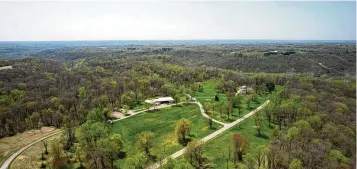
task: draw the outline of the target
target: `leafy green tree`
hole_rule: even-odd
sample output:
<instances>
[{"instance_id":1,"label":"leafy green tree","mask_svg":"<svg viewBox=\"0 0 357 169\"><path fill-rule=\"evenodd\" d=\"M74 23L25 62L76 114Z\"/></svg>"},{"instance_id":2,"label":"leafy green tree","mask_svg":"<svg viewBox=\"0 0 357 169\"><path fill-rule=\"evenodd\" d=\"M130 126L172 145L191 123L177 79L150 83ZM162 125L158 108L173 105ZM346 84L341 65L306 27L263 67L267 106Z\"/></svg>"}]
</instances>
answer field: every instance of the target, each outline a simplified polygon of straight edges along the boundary
<instances>
[{"instance_id":1,"label":"leafy green tree","mask_svg":"<svg viewBox=\"0 0 357 169\"><path fill-rule=\"evenodd\" d=\"M266 88L267 88L269 93L272 93L270 92L275 91L275 84L271 82L267 83L266 84Z\"/></svg>"},{"instance_id":2,"label":"leafy green tree","mask_svg":"<svg viewBox=\"0 0 357 169\"><path fill-rule=\"evenodd\" d=\"M29 117L29 122L31 126L31 128L37 128L38 126L38 124L41 118L39 113L37 112L32 113Z\"/></svg>"},{"instance_id":3,"label":"leafy green tree","mask_svg":"<svg viewBox=\"0 0 357 169\"><path fill-rule=\"evenodd\" d=\"M59 139L55 139L57 140L52 141L50 148L50 151L52 156L54 160L59 160L62 156L63 154L62 145Z\"/></svg>"},{"instance_id":4,"label":"leafy green tree","mask_svg":"<svg viewBox=\"0 0 357 169\"><path fill-rule=\"evenodd\" d=\"M241 105L242 103L243 98L241 94L240 96L239 94L235 96L234 96L232 100L233 107L237 107Z\"/></svg>"},{"instance_id":5,"label":"leafy green tree","mask_svg":"<svg viewBox=\"0 0 357 169\"><path fill-rule=\"evenodd\" d=\"M289 161L290 159L291 153L291 149L292 143L294 140L295 139L298 137L299 137L299 129L296 127L291 127L288 131L287 137L289 144Z\"/></svg>"},{"instance_id":6,"label":"leafy green tree","mask_svg":"<svg viewBox=\"0 0 357 169\"><path fill-rule=\"evenodd\" d=\"M330 160L336 162L340 164L347 164L349 163L349 159L343 155L340 151L333 149L334 150L330 150L328 154L328 160Z\"/></svg>"},{"instance_id":7,"label":"leafy green tree","mask_svg":"<svg viewBox=\"0 0 357 169\"><path fill-rule=\"evenodd\" d=\"M72 147L76 140L75 133L77 125L78 127L78 122L74 120L70 120L68 116L65 116L64 121L64 140L64 147L67 151L68 150Z\"/></svg>"},{"instance_id":8,"label":"leafy green tree","mask_svg":"<svg viewBox=\"0 0 357 169\"><path fill-rule=\"evenodd\" d=\"M104 160L105 160L110 164L110 168L114 168L114 161L119 157L119 153L122 151L124 143L121 137L121 135L117 134L113 134L106 138L103 138L98 141L98 146L100 153L104 156Z\"/></svg>"},{"instance_id":9,"label":"leafy green tree","mask_svg":"<svg viewBox=\"0 0 357 169\"><path fill-rule=\"evenodd\" d=\"M128 169L145 169L145 165L148 159L146 155L144 154L146 153L139 153L135 155L130 157L125 161L124 166L123 168Z\"/></svg>"},{"instance_id":10,"label":"leafy green tree","mask_svg":"<svg viewBox=\"0 0 357 169\"><path fill-rule=\"evenodd\" d=\"M254 122L259 136L261 136L262 127L263 119L263 117L259 114L261 113L256 113L254 117Z\"/></svg>"},{"instance_id":11,"label":"leafy green tree","mask_svg":"<svg viewBox=\"0 0 357 169\"><path fill-rule=\"evenodd\" d=\"M185 142L186 140L186 136L189 132L190 134L191 128L191 122L189 120L185 119L183 119L179 120L176 124L175 131L177 137L180 143L181 142Z\"/></svg>"},{"instance_id":12,"label":"leafy green tree","mask_svg":"<svg viewBox=\"0 0 357 169\"><path fill-rule=\"evenodd\" d=\"M214 101L219 101L219 98L217 94L216 94L214 99L216 100Z\"/></svg>"},{"instance_id":13,"label":"leafy green tree","mask_svg":"<svg viewBox=\"0 0 357 169\"><path fill-rule=\"evenodd\" d=\"M107 107L108 103L109 103L109 99L107 95L102 95L98 97L97 97L92 100L92 104L94 105L94 108L103 108Z\"/></svg>"},{"instance_id":14,"label":"leafy green tree","mask_svg":"<svg viewBox=\"0 0 357 169\"><path fill-rule=\"evenodd\" d=\"M213 127L213 122L212 118L208 118L207 121L208 124L210 129L214 128Z\"/></svg>"},{"instance_id":15,"label":"leafy green tree","mask_svg":"<svg viewBox=\"0 0 357 169\"><path fill-rule=\"evenodd\" d=\"M149 131L145 131L143 132L138 135L138 139L137 144L138 148L144 151L149 158L151 155L150 149L153 147L153 141L154 133L153 133Z\"/></svg>"},{"instance_id":16,"label":"leafy green tree","mask_svg":"<svg viewBox=\"0 0 357 169\"><path fill-rule=\"evenodd\" d=\"M243 160L243 154L247 149L249 145L249 142L247 138L243 136L238 133L234 133L233 135L232 133L232 143L234 159L234 163L236 163Z\"/></svg>"},{"instance_id":17,"label":"leafy green tree","mask_svg":"<svg viewBox=\"0 0 357 169\"><path fill-rule=\"evenodd\" d=\"M302 163L299 159L295 159L290 163L289 168L290 169L302 169L303 167Z\"/></svg>"},{"instance_id":18,"label":"leafy green tree","mask_svg":"<svg viewBox=\"0 0 357 169\"><path fill-rule=\"evenodd\" d=\"M88 113L87 117L87 121L90 123L101 122L105 122L105 115L107 110L105 109L99 108L95 108L93 109Z\"/></svg>"},{"instance_id":19,"label":"leafy green tree","mask_svg":"<svg viewBox=\"0 0 357 169\"><path fill-rule=\"evenodd\" d=\"M266 162L265 163L268 152L268 148L264 145L261 145L259 146L254 149L254 153L253 154L255 155L253 155L257 162L258 168L265 166Z\"/></svg>"},{"instance_id":20,"label":"leafy green tree","mask_svg":"<svg viewBox=\"0 0 357 169\"><path fill-rule=\"evenodd\" d=\"M87 94L85 87L80 87L78 90L78 97L82 99L86 98Z\"/></svg>"},{"instance_id":21,"label":"leafy green tree","mask_svg":"<svg viewBox=\"0 0 357 169\"><path fill-rule=\"evenodd\" d=\"M89 121L88 121L85 123L80 127L79 134L78 142L84 151L84 155L89 163L94 165L96 169L97 168L104 168L106 167L105 163L102 162L105 161L103 154L102 145L103 145L101 139L104 139L109 137L109 131L108 129L103 122Z\"/></svg>"},{"instance_id":22,"label":"leafy green tree","mask_svg":"<svg viewBox=\"0 0 357 169\"><path fill-rule=\"evenodd\" d=\"M16 89L12 89L14 90L11 90L10 94L14 101L16 102L22 99L23 97L24 99L25 93L25 92L21 90Z\"/></svg>"},{"instance_id":23,"label":"leafy green tree","mask_svg":"<svg viewBox=\"0 0 357 169\"><path fill-rule=\"evenodd\" d=\"M80 164L79 168L81 169L84 168L83 163L83 161L85 157L84 158L85 154L83 149L79 144L75 144L75 151L74 155L76 159L77 159Z\"/></svg>"},{"instance_id":24,"label":"leafy green tree","mask_svg":"<svg viewBox=\"0 0 357 169\"><path fill-rule=\"evenodd\" d=\"M198 169L200 169L209 168L211 164L210 163L208 157L205 155L203 145L203 141L194 140L190 142L189 142L184 152L184 158L193 166Z\"/></svg>"}]
</instances>

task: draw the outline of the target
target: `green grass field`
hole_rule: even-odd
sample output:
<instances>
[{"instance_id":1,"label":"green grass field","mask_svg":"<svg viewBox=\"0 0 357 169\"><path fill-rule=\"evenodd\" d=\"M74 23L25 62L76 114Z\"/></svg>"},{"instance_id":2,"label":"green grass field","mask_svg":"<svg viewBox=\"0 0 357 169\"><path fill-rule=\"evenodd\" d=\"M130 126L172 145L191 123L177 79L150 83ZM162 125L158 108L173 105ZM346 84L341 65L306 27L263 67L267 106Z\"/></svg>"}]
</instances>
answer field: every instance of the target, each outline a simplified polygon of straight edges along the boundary
<instances>
[{"instance_id":1,"label":"green grass field","mask_svg":"<svg viewBox=\"0 0 357 169\"><path fill-rule=\"evenodd\" d=\"M201 102L201 104L205 105L208 103L214 104L215 103L219 103L219 105L224 105L222 104L226 103L227 99L226 95L222 93L219 93L219 101L215 101L214 99L216 94L216 90L214 86L215 81L213 80L209 80L203 83L203 92L196 92L195 96L197 100ZM216 120L228 123L233 121L248 113L263 103L268 99L268 94L264 94L266 95L260 95L256 101L252 101L251 103L251 107L249 109L245 102L243 102L241 106L242 106L242 112L239 117L238 110L238 108L234 108L233 111L233 115L231 115L229 121L228 119L226 115L227 114L222 114L222 118L219 112L210 113L209 115Z\"/></svg>"},{"instance_id":2,"label":"green grass field","mask_svg":"<svg viewBox=\"0 0 357 169\"><path fill-rule=\"evenodd\" d=\"M219 136L211 140L204 144L206 154L210 157L210 162L212 163L212 167L216 169L223 169L227 168L226 163L226 159L228 148L232 146L232 133L238 133L244 136L249 139L251 149L260 145L266 145L268 142L273 130L273 127L269 127L268 123L265 119L262 126L262 136L259 138L256 128L254 128L255 124L254 123L254 116L252 116L242 122L238 125L223 133ZM229 163L229 168L234 168L233 164L231 159ZM261 115L265 117L264 111L260 111Z\"/></svg>"},{"instance_id":3,"label":"green grass field","mask_svg":"<svg viewBox=\"0 0 357 169\"><path fill-rule=\"evenodd\" d=\"M215 131L216 129L209 129L206 119L201 115L199 108L196 104L185 104L181 107L173 107L161 109L154 112L146 113L139 114L130 118L120 121L116 122L112 128L112 132L115 133L121 134L124 139L124 151L127 157L135 154L140 151L136 147L137 134L144 131L150 131L155 133L153 141L154 145L150 152L154 155L163 154L165 157L168 156L184 147L178 143L176 137L174 133L175 127L175 123L179 120L183 118L190 120L192 123L192 127L190 135L190 139L197 139L202 138L207 135ZM125 158L115 161L121 165L125 162ZM214 124L217 129L220 128L219 124Z\"/></svg>"}]
</instances>

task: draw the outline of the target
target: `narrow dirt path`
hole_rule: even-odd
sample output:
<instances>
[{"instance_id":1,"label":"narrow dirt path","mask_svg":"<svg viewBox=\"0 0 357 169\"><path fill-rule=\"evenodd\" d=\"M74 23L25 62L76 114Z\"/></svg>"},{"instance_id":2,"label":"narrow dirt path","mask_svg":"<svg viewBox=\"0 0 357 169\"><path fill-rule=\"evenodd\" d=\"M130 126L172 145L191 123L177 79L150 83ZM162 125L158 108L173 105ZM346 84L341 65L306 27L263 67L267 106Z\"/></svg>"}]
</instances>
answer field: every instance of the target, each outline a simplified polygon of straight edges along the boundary
<instances>
[{"instance_id":1,"label":"narrow dirt path","mask_svg":"<svg viewBox=\"0 0 357 169\"><path fill-rule=\"evenodd\" d=\"M204 108L203 110L203 105L198 101L192 103L195 103L199 106L201 113L204 117L208 119L211 118L213 122L220 124L224 126L228 124L226 123L224 123L212 118L208 115L206 114Z\"/></svg>"},{"instance_id":2,"label":"narrow dirt path","mask_svg":"<svg viewBox=\"0 0 357 169\"><path fill-rule=\"evenodd\" d=\"M229 129L238 124L244 120L248 118L266 106L270 101L268 100L254 110L250 112L242 117L231 123L223 125L225 126L215 132L201 139L201 141L206 142L216 137L225 131ZM171 155L170 157L174 159L180 156L184 153L185 149L186 148L184 148L180 150ZM148 167L147 169L156 169L160 167L160 165L164 164L166 161L166 159L164 159L164 161L160 163L157 163L153 165Z\"/></svg>"}]
</instances>

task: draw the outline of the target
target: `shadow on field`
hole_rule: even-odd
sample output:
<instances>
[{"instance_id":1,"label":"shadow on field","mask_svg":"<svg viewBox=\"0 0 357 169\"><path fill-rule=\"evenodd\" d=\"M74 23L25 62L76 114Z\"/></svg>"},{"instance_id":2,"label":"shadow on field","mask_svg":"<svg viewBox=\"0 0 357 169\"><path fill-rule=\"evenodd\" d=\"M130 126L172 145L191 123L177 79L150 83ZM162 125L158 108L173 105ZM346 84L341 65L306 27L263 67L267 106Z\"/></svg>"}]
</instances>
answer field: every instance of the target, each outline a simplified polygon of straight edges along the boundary
<instances>
[{"instance_id":1,"label":"shadow on field","mask_svg":"<svg viewBox=\"0 0 357 169\"><path fill-rule=\"evenodd\" d=\"M153 110L148 110L147 113L154 113L159 111L159 109L151 109Z\"/></svg>"},{"instance_id":2,"label":"shadow on field","mask_svg":"<svg viewBox=\"0 0 357 169\"><path fill-rule=\"evenodd\" d=\"M183 145L181 146L186 146L188 143L189 142L193 140L191 137L189 137L184 140L179 140L179 144Z\"/></svg>"},{"instance_id":3,"label":"shadow on field","mask_svg":"<svg viewBox=\"0 0 357 169\"><path fill-rule=\"evenodd\" d=\"M255 134L255 136L261 138L265 139L269 139L269 137L267 135L263 134L262 133L259 137L259 134Z\"/></svg>"}]
</instances>

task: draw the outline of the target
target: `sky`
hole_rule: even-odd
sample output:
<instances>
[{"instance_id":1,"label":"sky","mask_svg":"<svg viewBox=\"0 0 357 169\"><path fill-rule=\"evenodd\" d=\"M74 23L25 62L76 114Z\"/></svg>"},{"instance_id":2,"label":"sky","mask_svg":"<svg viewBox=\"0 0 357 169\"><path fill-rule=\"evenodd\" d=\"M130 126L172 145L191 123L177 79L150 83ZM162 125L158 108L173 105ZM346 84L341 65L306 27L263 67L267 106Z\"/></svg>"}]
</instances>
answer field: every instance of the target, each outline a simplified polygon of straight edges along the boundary
<instances>
[{"instance_id":1,"label":"sky","mask_svg":"<svg viewBox=\"0 0 357 169\"><path fill-rule=\"evenodd\" d=\"M45 41L68 40L170 40L223 39L259 39L282 40L356 40L356 2L309 2L305 1L285 2L236 2L155 2L0 2L0 41Z\"/></svg>"}]
</instances>

